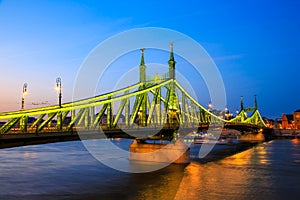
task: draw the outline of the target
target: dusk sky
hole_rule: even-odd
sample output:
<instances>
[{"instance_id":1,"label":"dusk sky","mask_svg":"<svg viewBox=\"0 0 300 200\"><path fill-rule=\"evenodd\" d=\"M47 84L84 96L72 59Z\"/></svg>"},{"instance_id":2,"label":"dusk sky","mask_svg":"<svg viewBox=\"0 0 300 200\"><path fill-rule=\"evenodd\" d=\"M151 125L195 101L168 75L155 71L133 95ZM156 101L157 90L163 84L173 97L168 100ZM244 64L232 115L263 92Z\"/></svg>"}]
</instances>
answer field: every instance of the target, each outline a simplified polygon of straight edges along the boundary
<instances>
[{"instance_id":1,"label":"dusk sky","mask_svg":"<svg viewBox=\"0 0 300 200\"><path fill-rule=\"evenodd\" d=\"M42 106L42 102L46 102L50 105L57 103L57 94L54 89L56 77L61 77L63 86L63 102L71 101L73 86L78 69L91 50L104 40L116 34L133 28L148 27L160 27L175 30L187 35L202 45L215 62L223 78L227 96L227 103L230 110L234 112L239 106L239 97L243 95L245 106L253 106L253 95L257 95L259 109L262 116L273 118L281 117L282 113L291 113L295 110L300 109L300 89L299 85L300 67L300 1L253 0L233 1L176 1L83 1L79 0L57 1L34 1L0 0L0 94L0 112L20 109L22 87L24 82L28 83L28 94L26 98L26 108L32 108L38 106ZM140 58L136 57L137 66Z\"/></svg>"}]
</instances>

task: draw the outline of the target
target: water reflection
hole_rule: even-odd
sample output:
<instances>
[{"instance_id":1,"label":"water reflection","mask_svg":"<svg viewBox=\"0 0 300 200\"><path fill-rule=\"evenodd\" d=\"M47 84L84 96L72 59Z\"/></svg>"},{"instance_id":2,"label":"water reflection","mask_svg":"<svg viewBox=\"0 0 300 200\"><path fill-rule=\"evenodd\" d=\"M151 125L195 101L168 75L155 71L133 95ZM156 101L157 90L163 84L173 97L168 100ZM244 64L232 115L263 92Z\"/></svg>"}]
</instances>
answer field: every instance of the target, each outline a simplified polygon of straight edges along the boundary
<instances>
[{"instance_id":1,"label":"water reflection","mask_svg":"<svg viewBox=\"0 0 300 200\"><path fill-rule=\"evenodd\" d=\"M187 166L177 165L171 165L163 169L149 173L133 174L120 172L105 166L92 157L79 142L70 142L22 147L0 150L0 199L14 199L19 198L32 200L37 199L160 199L164 200L175 199L246 199L285 199L288 195L289 199L297 199L300 185L300 161L300 141L285 140L260 145L226 158L221 157L217 160L211 160L205 163L195 160ZM118 145L122 145L122 141L117 141Z\"/></svg>"},{"instance_id":2,"label":"water reflection","mask_svg":"<svg viewBox=\"0 0 300 200\"><path fill-rule=\"evenodd\" d=\"M259 194L260 198L271 194L263 188L269 187L272 185L272 181L266 168L262 170L263 166L270 162L267 156L266 146L262 145L256 147L215 162L210 162L205 164L193 163L186 167L183 179L175 199L183 199L187 196L191 197L191 199L257 199L257 194ZM259 185L259 187L255 186Z\"/></svg>"},{"instance_id":3,"label":"water reflection","mask_svg":"<svg viewBox=\"0 0 300 200\"><path fill-rule=\"evenodd\" d=\"M26 150L23 154L24 159L31 158L37 158L37 153L35 152L27 152Z\"/></svg>"},{"instance_id":4,"label":"water reflection","mask_svg":"<svg viewBox=\"0 0 300 200\"><path fill-rule=\"evenodd\" d=\"M182 181L184 168L186 166L173 164L161 170L155 172L140 174L131 174L131 180L130 184L134 186L138 190L129 197L135 199L143 199L150 200L154 199L167 200L174 199L175 195L179 188ZM141 180L144 180L142 184L141 185Z\"/></svg>"},{"instance_id":5,"label":"water reflection","mask_svg":"<svg viewBox=\"0 0 300 200\"><path fill-rule=\"evenodd\" d=\"M257 164L261 164L263 165L270 164L271 161L270 160L268 157L265 144L261 144L259 145L254 147L250 149L246 150L242 152L237 153L229 157L222 160L221 161L222 164L227 165L249 165L249 163L254 162Z\"/></svg>"}]
</instances>

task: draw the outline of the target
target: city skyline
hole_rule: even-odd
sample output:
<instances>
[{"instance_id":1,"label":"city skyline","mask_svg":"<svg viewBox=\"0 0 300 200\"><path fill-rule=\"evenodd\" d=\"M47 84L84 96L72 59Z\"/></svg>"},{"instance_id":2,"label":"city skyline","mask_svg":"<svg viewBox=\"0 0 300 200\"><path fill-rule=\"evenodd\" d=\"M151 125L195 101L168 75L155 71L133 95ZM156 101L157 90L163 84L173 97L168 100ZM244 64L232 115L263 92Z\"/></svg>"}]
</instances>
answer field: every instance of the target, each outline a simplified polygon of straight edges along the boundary
<instances>
[{"instance_id":1,"label":"city skyline","mask_svg":"<svg viewBox=\"0 0 300 200\"><path fill-rule=\"evenodd\" d=\"M191 37L203 46L215 62L223 78L227 95L228 106L233 113L239 106L240 95L244 97L244 103L246 107L253 106L253 96L257 95L259 109L262 115L271 118L281 117L281 113L290 113L299 108L300 96L297 92L298 86L297 80L299 60L299 18L297 11L297 1L286 2L276 1L245 1L241 3L235 0L228 3L208 3L193 1L189 5L183 4L178 5L180 1L148 2L120 2L116 5L108 2L86 1L45 1L41 2L31 1L22 2L8 1L0 1L0 24L2 28L0 40L1 86L0 112L20 109L21 103L21 95L23 84L28 83L27 107L57 104L57 93L54 89L56 77L61 77L63 88L63 102L71 101L73 85L78 69L91 50L104 40L116 34L133 28L146 27L163 27L181 32ZM136 67L139 63L140 54L136 52L135 57ZM145 60L151 62L150 55L146 53ZM167 57L156 59L159 61L164 60L166 65Z\"/></svg>"}]
</instances>

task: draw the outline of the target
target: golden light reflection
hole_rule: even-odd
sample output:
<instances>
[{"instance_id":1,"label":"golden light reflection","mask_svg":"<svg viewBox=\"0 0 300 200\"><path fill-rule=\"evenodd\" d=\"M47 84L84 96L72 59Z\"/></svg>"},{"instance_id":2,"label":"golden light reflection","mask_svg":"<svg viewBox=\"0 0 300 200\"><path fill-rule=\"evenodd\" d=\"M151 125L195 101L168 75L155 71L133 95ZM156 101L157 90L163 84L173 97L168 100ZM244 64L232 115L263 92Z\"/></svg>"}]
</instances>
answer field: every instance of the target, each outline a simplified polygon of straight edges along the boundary
<instances>
[{"instance_id":1,"label":"golden light reflection","mask_svg":"<svg viewBox=\"0 0 300 200\"><path fill-rule=\"evenodd\" d=\"M37 153L35 152L26 152L26 150L23 154L23 157L26 158L37 158Z\"/></svg>"},{"instance_id":2,"label":"golden light reflection","mask_svg":"<svg viewBox=\"0 0 300 200\"><path fill-rule=\"evenodd\" d=\"M220 161L222 164L233 165L248 165L255 161L255 165L256 163L261 164L269 164L270 160L268 159L267 154L266 148L264 144L261 145L236 154L232 156L226 158Z\"/></svg>"},{"instance_id":3,"label":"golden light reflection","mask_svg":"<svg viewBox=\"0 0 300 200\"><path fill-rule=\"evenodd\" d=\"M173 199L181 183L183 176L183 166L177 165L171 165L161 170L159 173L155 172L150 173L146 174L142 174L144 178L144 181L142 185L140 185L141 188L137 190L137 194L131 197L133 199L143 199L147 200L154 199L166 200ZM135 181L135 177L139 177L141 175L139 174L136 174L132 175L132 181ZM139 180L139 178L136 179Z\"/></svg>"},{"instance_id":4,"label":"golden light reflection","mask_svg":"<svg viewBox=\"0 0 300 200\"><path fill-rule=\"evenodd\" d=\"M204 199L197 193L200 193L195 190L200 190L204 187L202 185L203 179L202 181L203 173L205 172L202 171L203 167L200 164L196 163L190 163L185 169L183 178L174 199L177 200L184 199L187 197L189 197L191 199ZM193 188L193 190L190 189ZM196 188L194 187L197 186Z\"/></svg>"},{"instance_id":5,"label":"golden light reflection","mask_svg":"<svg viewBox=\"0 0 300 200\"><path fill-rule=\"evenodd\" d=\"M225 166L219 163L212 162L212 163L203 164L197 163L192 163L185 168L184 176L176 195L174 199L178 200L185 199L203 199L224 199L224 193L228 197L237 195L235 193L244 194L248 188L244 187L251 178L251 173L243 171L240 167L238 168L230 166L230 167Z\"/></svg>"},{"instance_id":6,"label":"golden light reflection","mask_svg":"<svg viewBox=\"0 0 300 200\"><path fill-rule=\"evenodd\" d=\"M218 161L204 164L196 163L192 163L185 168L183 179L177 192L175 199L179 200L188 198L189 199L223 199L225 193L227 198L234 197L238 194L247 194L248 190L247 186L253 185L256 180L256 178L260 172L253 166L258 165L265 165L269 163L268 154L266 146L263 144L255 147ZM271 181L266 178L263 182L264 185L269 185ZM252 196L256 194L248 194Z\"/></svg>"},{"instance_id":7,"label":"golden light reflection","mask_svg":"<svg viewBox=\"0 0 300 200\"><path fill-rule=\"evenodd\" d=\"M220 161L222 164L231 165L245 165L249 164L251 157L253 153L253 149L249 149L249 150L244 151L233 155L233 156L228 157Z\"/></svg>"},{"instance_id":8,"label":"golden light reflection","mask_svg":"<svg viewBox=\"0 0 300 200\"><path fill-rule=\"evenodd\" d=\"M296 138L294 139L291 140L291 141L293 145L296 145L300 144L300 140Z\"/></svg>"}]
</instances>

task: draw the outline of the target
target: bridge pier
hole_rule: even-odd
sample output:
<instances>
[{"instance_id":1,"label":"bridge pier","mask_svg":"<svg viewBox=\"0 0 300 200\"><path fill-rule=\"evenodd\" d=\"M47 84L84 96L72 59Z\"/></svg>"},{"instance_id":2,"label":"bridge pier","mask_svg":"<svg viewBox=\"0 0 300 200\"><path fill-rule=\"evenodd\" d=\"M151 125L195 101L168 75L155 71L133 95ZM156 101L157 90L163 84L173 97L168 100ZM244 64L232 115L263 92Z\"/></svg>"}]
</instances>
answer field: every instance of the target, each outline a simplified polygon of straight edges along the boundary
<instances>
[{"instance_id":1,"label":"bridge pier","mask_svg":"<svg viewBox=\"0 0 300 200\"><path fill-rule=\"evenodd\" d=\"M185 144L178 140L173 144L163 144L145 143L141 143L136 140L134 140L134 141L130 146L130 153L129 160L142 161L155 162L172 163L181 164L185 164L190 162L190 150Z\"/></svg>"}]
</instances>

